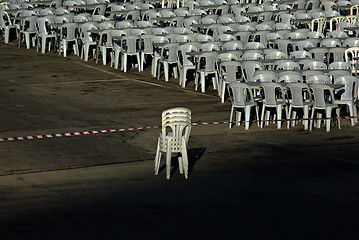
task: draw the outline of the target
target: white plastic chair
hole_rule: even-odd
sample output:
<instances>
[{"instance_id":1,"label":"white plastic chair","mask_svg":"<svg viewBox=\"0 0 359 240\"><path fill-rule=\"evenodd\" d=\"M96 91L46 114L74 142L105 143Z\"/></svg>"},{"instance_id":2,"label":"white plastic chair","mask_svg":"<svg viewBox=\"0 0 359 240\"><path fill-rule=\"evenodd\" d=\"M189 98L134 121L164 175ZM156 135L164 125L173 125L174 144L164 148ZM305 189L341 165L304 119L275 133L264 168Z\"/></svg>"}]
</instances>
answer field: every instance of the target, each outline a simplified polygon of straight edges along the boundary
<instances>
[{"instance_id":1,"label":"white plastic chair","mask_svg":"<svg viewBox=\"0 0 359 240\"><path fill-rule=\"evenodd\" d=\"M335 83L340 83L344 84L344 91L341 95L339 100L335 100L335 103L339 105L347 105L349 109L349 113L350 117L351 125L354 126L358 119L357 110L355 103L358 99L358 89L359 81L357 77L351 76L343 76L336 79Z\"/></svg>"},{"instance_id":2,"label":"white plastic chair","mask_svg":"<svg viewBox=\"0 0 359 240\"><path fill-rule=\"evenodd\" d=\"M358 70L357 63L358 63L359 51L359 47L352 47L347 49L346 49L344 53L345 59L345 61L351 64L352 68L352 73L356 74L357 76Z\"/></svg>"},{"instance_id":3,"label":"white plastic chair","mask_svg":"<svg viewBox=\"0 0 359 240\"><path fill-rule=\"evenodd\" d=\"M226 61L221 63L219 70L218 68L219 76L219 86L220 92L221 102L224 103L225 97L225 93L227 89L227 85L230 83L237 82L243 80L242 73L242 64L238 62L234 61Z\"/></svg>"},{"instance_id":4,"label":"white plastic chair","mask_svg":"<svg viewBox=\"0 0 359 240\"><path fill-rule=\"evenodd\" d=\"M104 46L103 47L103 51L106 52L108 48L108 50L110 50L111 61L110 65L117 69L119 65L120 60L120 56L123 49L121 43L122 37L130 34L125 30L115 29L110 29L112 30L107 30L109 31L107 37L108 44ZM119 39L115 37L119 37L121 39ZM104 55L107 56L107 53Z\"/></svg>"},{"instance_id":5,"label":"white plastic chair","mask_svg":"<svg viewBox=\"0 0 359 240\"><path fill-rule=\"evenodd\" d=\"M158 175L162 153L166 153L166 178L170 180L171 164L171 159L172 153L180 153L182 157L178 157L179 169L180 173L184 175L187 180L188 176L188 164L187 147L190 133L191 129L191 111L186 108L179 107L166 110L162 114L162 128L161 133L158 139L155 160L155 165L154 169L155 175Z\"/></svg>"},{"instance_id":6,"label":"white plastic chair","mask_svg":"<svg viewBox=\"0 0 359 240\"><path fill-rule=\"evenodd\" d=\"M4 35L4 39L5 43L9 43L10 37L10 33L11 29L17 30L16 29L16 25L13 25L10 17L6 11L2 10L0 10L0 30L2 30Z\"/></svg>"},{"instance_id":7,"label":"white plastic chair","mask_svg":"<svg viewBox=\"0 0 359 240\"><path fill-rule=\"evenodd\" d=\"M21 28L19 32L19 42L23 41L22 40L22 34L25 38L25 40L27 49L29 49L31 48L31 42L34 47L36 44L35 42L36 38L36 22L37 16L29 16L22 20Z\"/></svg>"},{"instance_id":8,"label":"white plastic chair","mask_svg":"<svg viewBox=\"0 0 359 240\"><path fill-rule=\"evenodd\" d=\"M233 82L228 84L230 98L232 103L231 111L230 116L229 123L229 127L230 129L232 125L234 110L236 113L236 126L240 126L241 122L241 117L242 111L239 111L240 109L244 111L245 117L245 130L248 130L250 126L250 115L252 107L255 107L256 113L256 118L258 126L259 126L259 121L258 123L259 115L259 108L254 100L253 94L251 89L247 84L241 83L237 83Z\"/></svg>"},{"instance_id":9,"label":"white plastic chair","mask_svg":"<svg viewBox=\"0 0 359 240\"><path fill-rule=\"evenodd\" d=\"M154 46L153 55L151 69L152 76L154 76L154 78L157 74L157 69L158 61L160 60L161 56L161 52L160 48L155 48ZM155 43L168 43L169 41L169 39L167 37L163 36L154 36L152 40L152 44Z\"/></svg>"},{"instance_id":10,"label":"white plastic chair","mask_svg":"<svg viewBox=\"0 0 359 240\"><path fill-rule=\"evenodd\" d=\"M195 90L197 91L199 83L199 81L201 85L201 89L202 93L205 93L206 85L206 77L209 75L214 75L212 83L213 83L213 87L216 91L217 90L219 78L218 77L218 73L216 67L216 56L219 54L216 52L210 52L206 53L203 53L199 56L197 64L197 73L195 81Z\"/></svg>"},{"instance_id":11,"label":"white plastic chair","mask_svg":"<svg viewBox=\"0 0 359 240\"><path fill-rule=\"evenodd\" d=\"M311 92L308 85L303 83L290 83L286 85L287 91L287 98L289 103L288 112L288 116L290 121L288 121L287 126L288 130L291 126L295 126L298 121L297 118L299 110L300 109L302 109L303 113L303 119L302 121L304 125L304 130L308 130L309 128L309 117L310 109L313 103L312 104L312 99Z\"/></svg>"},{"instance_id":12,"label":"white plastic chair","mask_svg":"<svg viewBox=\"0 0 359 240\"><path fill-rule=\"evenodd\" d=\"M61 45L59 50L59 54L60 56L62 52L66 58L67 54L68 45L71 41L73 44L73 50L75 55L79 55L79 49L78 45L76 29L78 28L78 24L76 23L64 23L64 25L62 25L60 33L60 41Z\"/></svg>"},{"instance_id":13,"label":"white plastic chair","mask_svg":"<svg viewBox=\"0 0 359 240\"><path fill-rule=\"evenodd\" d=\"M189 52L197 51L197 47L195 45L191 44L183 44L178 47L178 60L177 65L178 63L179 77L179 86L180 84L183 88L186 86L187 80L187 74L189 70L195 70L195 65L194 60L192 56L185 54Z\"/></svg>"},{"instance_id":14,"label":"white plastic chair","mask_svg":"<svg viewBox=\"0 0 359 240\"><path fill-rule=\"evenodd\" d=\"M338 106L335 102L333 91L328 85L318 84L310 84L309 86L311 90L313 95L314 101L310 123L310 130L314 129L313 128L313 125L315 113L317 113L318 118L316 126L319 129L321 125L321 121L322 113L318 113L318 111L324 111L325 115L326 128L326 132L329 132L331 127L332 115L332 111L336 109L336 115L338 122L338 126L340 130L340 112Z\"/></svg>"},{"instance_id":15,"label":"white plastic chair","mask_svg":"<svg viewBox=\"0 0 359 240\"><path fill-rule=\"evenodd\" d=\"M179 45L178 43L167 43L162 47L161 52L161 57L158 63L157 78L158 79L159 79L161 74L160 68L161 70L161 64L163 65L165 80L167 82L169 81L170 77L170 70L173 70L171 71L176 79L177 77L178 79L178 71L177 64L178 54L177 50ZM169 67L172 66L172 68Z\"/></svg>"},{"instance_id":16,"label":"white plastic chair","mask_svg":"<svg viewBox=\"0 0 359 240\"><path fill-rule=\"evenodd\" d=\"M122 57L121 62L121 69L125 72L127 72L128 62L128 57L131 56L136 56L138 68L138 71L141 71L140 49L140 36L128 35L121 38L121 44L122 49L121 54Z\"/></svg>"},{"instance_id":17,"label":"white plastic chair","mask_svg":"<svg viewBox=\"0 0 359 240\"><path fill-rule=\"evenodd\" d=\"M93 56L96 49L96 42L94 38L88 30L97 29L97 25L93 23L89 22L88 23L84 23L80 25L79 26L79 37L81 44L81 59L84 59L84 61L88 61L89 57L90 48L92 47L93 49Z\"/></svg>"},{"instance_id":18,"label":"white plastic chair","mask_svg":"<svg viewBox=\"0 0 359 240\"><path fill-rule=\"evenodd\" d=\"M49 43L48 44L48 50L50 51L52 43L54 45L57 41L57 36L56 32L51 30L51 28L47 25L52 22L51 21L49 18L45 17L40 17L35 20L36 24L37 32L37 52L39 49L40 44L41 46L41 52L44 53L45 53L46 49L46 44L48 39L50 39Z\"/></svg>"},{"instance_id":19,"label":"white plastic chair","mask_svg":"<svg viewBox=\"0 0 359 240\"><path fill-rule=\"evenodd\" d=\"M275 108L276 112L276 115L277 129L280 129L282 125L282 112L283 108L285 108L286 114L288 117L288 113L286 107L285 97L285 93L283 89L283 86L278 83L261 83L260 86L260 90L262 99L263 107L262 105L261 122L261 127L262 129L265 121L265 125L269 125L270 117L270 112L268 108Z\"/></svg>"}]
</instances>

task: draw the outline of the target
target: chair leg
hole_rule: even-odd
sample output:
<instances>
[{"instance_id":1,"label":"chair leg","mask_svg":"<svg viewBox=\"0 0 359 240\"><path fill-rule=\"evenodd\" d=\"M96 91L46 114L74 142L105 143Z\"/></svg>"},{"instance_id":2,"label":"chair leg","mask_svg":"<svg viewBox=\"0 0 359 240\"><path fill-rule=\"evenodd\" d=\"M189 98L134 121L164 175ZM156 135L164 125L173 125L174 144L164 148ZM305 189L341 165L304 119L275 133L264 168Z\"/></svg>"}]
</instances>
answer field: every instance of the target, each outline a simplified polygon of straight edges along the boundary
<instances>
[{"instance_id":1,"label":"chair leg","mask_svg":"<svg viewBox=\"0 0 359 240\"><path fill-rule=\"evenodd\" d=\"M356 117L355 110L354 111L355 107L353 103L350 103L348 104L350 117L351 125L354 126L355 124L355 118L353 117Z\"/></svg>"},{"instance_id":2,"label":"chair leg","mask_svg":"<svg viewBox=\"0 0 359 240\"><path fill-rule=\"evenodd\" d=\"M256 108L256 116L257 126L260 127L259 111L259 106L254 107Z\"/></svg>"},{"instance_id":3,"label":"chair leg","mask_svg":"<svg viewBox=\"0 0 359 240\"><path fill-rule=\"evenodd\" d=\"M166 178L169 179L170 179L171 163L171 140L169 140L171 139L167 140L167 144L166 159Z\"/></svg>"},{"instance_id":4,"label":"chair leg","mask_svg":"<svg viewBox=\"0 0 359 240\"><path fill-rule=\"evenodd\" d=\"M245 130L248 130L250 125L250 116L251 108L252 107L248 106L244 109L245 113Z\"/></svg>"},{"instance_id":5,"label":"chair leg","mask_svg":"<svg viewBox=\"0 0 359 240\"><path fill-rule=\"evenodd\" d=\"M336 114L338 122L338 128L341 129L341 125L340 114L340 110L338 106L336 109Z\"/></svg>"},{"instance_id":6,"label":"chair leg","mask_svg":"<svg viewBox=\"0 0 359 240\"><path fill-rule=\"evenodd\" d=\"M304 130L308 130L309 120L308 121L309 113L309 106L304 106L303 109L304 114L303 115Z\"/></svg>"},{"instance_id":7,"label":"chair leg","mask_svg":"<svg viewBox=\"0 0 359 240\"><path fill-rule=\"evenodd\" d=\"M138 64L137 63L138 67L138 70L139 72L142 71L142 66L140 57L140 53L137 53L136 56L137 56L137 60Z\"/></svg>"},{"instance_id":8,"label":"chair leg","mask_svg":"<svg viewBox=\"0 0 359 240\"><path fill-rule=\"evenodd\" d=\"M200 75L201 88L201 92L204 93L205 93L205 76L204 72L201 72Z\"/></svg>"},{"instance_id":9,"label":"chair leg","mask_svg":"<svg viewBox=\"0 0 359 240\"><path fill-rule=\"evenodd\" d=\"M288 114L289 116L289 120L287 122L287 129L290 129L291 125L294 126L293 122L292 111L292 106L289 106Z\"/></svg>"},{"instance_id":10,"label":"chair leg","mask_svg":"<svg viewBox=\"0 0 359 240\"><path fill-rule=\"evenodd\" d=\"M276 120L277 124L277 129L280 129L281 127L282 121L281 123L282 119L282 106L280 105L276 107L277 109L276 108L277 112L277 122Z\"/></svg>"},{"instance_id":11,"label":"chair leg","mask_svg":"<svg viewBox=\"0 0 359 240\"><path fill-rule=\"evenodd\" d=\"M221 103L224 103L225 97L226 82L224 81L221 82L220 95L221 99Z\"/></svg>"},{"instance_id":12,"label":"chair leg","mask_svg":"<svg viewBox=\"0 0 359 240\"><path fill-rule=\"evenodd\" d=\"M41 42L41 47L42 53L45 53L46 49L45 50L46 46L46 38L44 37L42 37Z\"/></svg>"},{"instance_id":13,"label":"chair leg","mask_svg":"<svg viewBox=\"0 0 359 240\"><path fill-rule=\"evenodd\" d=\"M187 180L188 178L188 159L187 148L184 138L182 141L182 163L184 175Z\"/></svg>"},{"instance_id":14,"label":"chair leg","mask_svg":"<svg viewBox=\"0 0 359 240\"><path fill-rule=\"evenodd\" d=\"M326 132L330 132L331 124L331 118L332 108L327 108L325 112L326 113L326 117L327 119L325 120L326 124Z\"/></svg>"},{"instance_id":15,"label":"chair leg","mask_svg":"<svg viewBox=\"0 0 359 240\"><path fill-rule=\"evenodd\" d=\"M241 119L242 113L242 111L238 111L238 109L236 109L236 126L240 126L241 125L241 121L242 117Z\"/></svg>"},{"instance_id":16,"label":"chair leg","mask_svg":"<svg viewBox=\"0 0 359 240\"><path fill-rule=\"evenodd\" d=\"M264 117L265 113L265 107L263 104L261 116L261 120L260 127L263 128L263 126L265 119Z\"/></svg>"},{"instance_id":17,"label":"chair leg","mask_svg":"<svg viewBox=\"0 0 359 240\"><path fill-rule=\"evenodd\" d=\"M160 142L161 141L159 136L158 140L156 153L155 160L154 169L155 175L158 175L159 168L160 164L161 156L161 152L160 147L161 149Z\"/></svg>"},{"instance_id":18,"label":"chair leg","mask_svg":"<svg viewBox=\"0 0 359 240\"><path fill-rule=\"evenodd\" d=\"M231 129L233 118L233 116L234 106L232 105L230 116L229 123L229 129Z\"/></svg>"},{"instance_id":19,"label":"chair leg","mask_svg":"<svg viewBox=\"0 0 359 240\"><path fill-rule=\"evenodd\" d=\"M313 108L312 111L311 117L309 125L310 125L310 129L308 130L312 131L313 127L313 120L314 122L313 118L314 120L315 108Z\"/></svg>"},{"instance_id":20,"label":"chair leg","mask_svg":"<svg viewBox=\"0 0 359 240\"><path fill-rule=\"evenodd\" d=\"M163 64L165 79L165 81L168 82L169 80L169 63L164 61Z\"/></svg>"},{"instance_id":21,"label":"chair leg","mask_svg":"<svg viewBox=\"0 0 359 240\"><path fill-rule=\"evenodd\" d=\"M180 174L183 174L183 157L181 156L178 157L179 170Z\"/></svg>"}]
</instances>

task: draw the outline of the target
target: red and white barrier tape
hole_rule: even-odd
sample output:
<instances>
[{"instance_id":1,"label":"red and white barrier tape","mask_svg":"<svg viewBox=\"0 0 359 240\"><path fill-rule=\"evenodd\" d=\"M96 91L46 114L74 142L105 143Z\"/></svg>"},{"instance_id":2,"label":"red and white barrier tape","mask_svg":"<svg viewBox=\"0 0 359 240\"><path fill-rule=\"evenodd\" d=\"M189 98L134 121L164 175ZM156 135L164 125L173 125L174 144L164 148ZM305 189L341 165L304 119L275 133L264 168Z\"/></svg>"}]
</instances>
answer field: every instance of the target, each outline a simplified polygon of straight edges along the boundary
<instances>
[{"instance_id":1,"label":"red and white barrier tape","mask_svg":"<svg viewBox=\"0 0 359 240\"><path fill-rule=\"evenodd\" d=\"M25 140L41 139L50 138L66 137L86 135L105 133L121 132L128 131L132 131L150 129L160 128L163 126L150 126L146 127L126 128L119 129L101 130L77 132L63 133L52 134L40 135L27 136L19 137L14 137L0 138L0 142L8 141ZM218 125L222 124L237 123L235 122L224 121L221 121L217 122L202 122L192 123L193 126L206 125ZM323 120L332 119L336 120L339 118L333 117L331 118L320 118L292 119L270 120L265 120L268 121L286 121L311 120ZM340 117L340 119L348 119L357 118L353 116L352 116L350 117ZM237 121L240 123L244 123L246 121ZM253 121L248 121L251 122L259 122L255 120Z\"/></svg>"}]
</instances>

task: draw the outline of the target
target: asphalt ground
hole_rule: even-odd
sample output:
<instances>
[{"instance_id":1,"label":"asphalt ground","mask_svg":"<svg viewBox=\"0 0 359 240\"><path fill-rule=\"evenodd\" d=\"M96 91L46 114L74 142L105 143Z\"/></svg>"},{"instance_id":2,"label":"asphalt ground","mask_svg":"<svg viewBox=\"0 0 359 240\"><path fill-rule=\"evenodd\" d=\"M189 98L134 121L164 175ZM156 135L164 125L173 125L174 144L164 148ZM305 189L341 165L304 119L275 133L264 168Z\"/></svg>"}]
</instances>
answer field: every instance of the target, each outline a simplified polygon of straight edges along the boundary
<instances>
[{"instance_id":1,"label":"asphalt ground","mask_svg":"<svg viewBox=\"0 0 359 240\"><path fill-rule=\"evenodd\" d=\"M283 128L279 130L272 124L261 129L254 124L246 132L243 126L228 128L228 124L193 126L188 147L190 166L190 173L187 181L179 172L174 159L171 179L167 181L162 167L158 176L154 176L153 167L157 138L161 129L154 129L43 139L0 142L0 227L1 239L207 239L221 238L302 240L307 239L354 239L358 237L359 213L359 132L358 125L351 127L348 120L343 120L341 130L334 124L329 134L322 128L304 132L302 123L290 129ZM18 48L15 42L7 45L0 42L0 95L0 138L149 126L159 126L162 111L171 107L182 106L192 109L193 122L228 121L231 105L228 99L223 105L214 90L209 86L205 94L194 92L192 82L184 89L178 85L178 80L173 78L168 82L151 77L149 68L142 72L132 69L127 73L91 61L85 62L72 54L66 58L53 52L38 53L33 49Z\"/></svg>"}]
</instances>

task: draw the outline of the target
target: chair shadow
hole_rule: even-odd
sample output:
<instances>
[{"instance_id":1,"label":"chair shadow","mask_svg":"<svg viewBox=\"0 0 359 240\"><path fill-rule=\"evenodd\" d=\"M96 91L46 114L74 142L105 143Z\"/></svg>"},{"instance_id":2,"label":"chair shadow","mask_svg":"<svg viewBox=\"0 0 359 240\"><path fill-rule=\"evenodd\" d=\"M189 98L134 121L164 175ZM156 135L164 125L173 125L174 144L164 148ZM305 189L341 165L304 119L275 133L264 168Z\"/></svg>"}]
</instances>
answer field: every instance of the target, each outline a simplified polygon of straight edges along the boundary
<instances>
[{"instance_id":1,"label":"chair shadow","mask_svg":"<svg viewBox=\"0 0 359 240\"><path fill-rule=\"evenodd\" d=\"M206 148L195 148L193 149L189 149L187 150L188 160L188 165L189 163L188 170L188 176L190 176L194 169L194 166L199 159L203 156L206 150ZM179 154L176 156L171 158L171 165L172 169L171 172L171 176L177 171L179 167L178 162L178 156L180 156L180 154ZM166 168L166 164L164 164L160 167L159 172L161 172Z\"/></svg>"}]
</instances>

